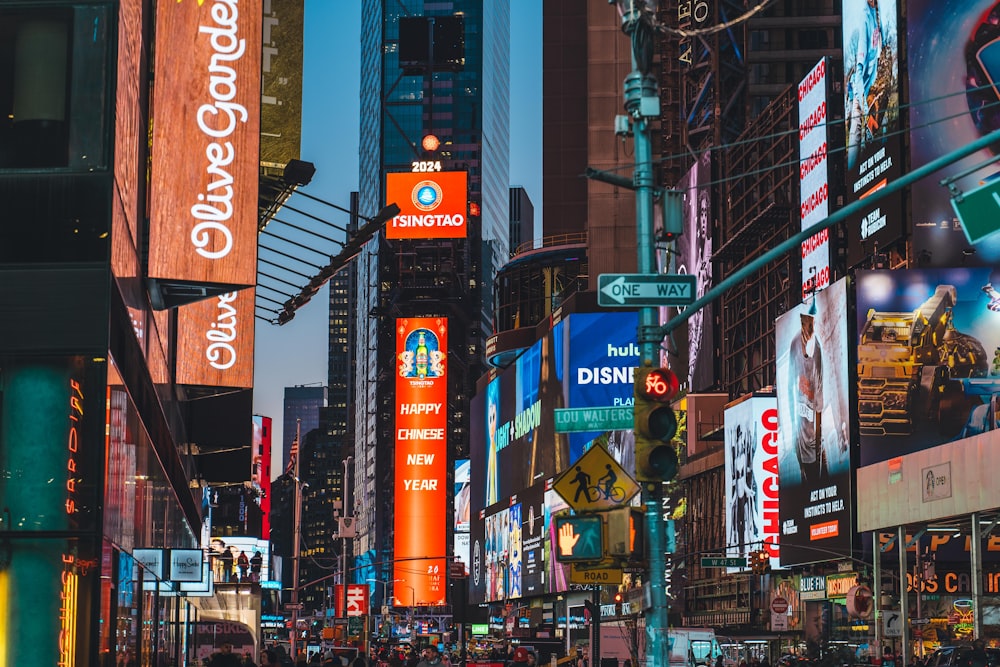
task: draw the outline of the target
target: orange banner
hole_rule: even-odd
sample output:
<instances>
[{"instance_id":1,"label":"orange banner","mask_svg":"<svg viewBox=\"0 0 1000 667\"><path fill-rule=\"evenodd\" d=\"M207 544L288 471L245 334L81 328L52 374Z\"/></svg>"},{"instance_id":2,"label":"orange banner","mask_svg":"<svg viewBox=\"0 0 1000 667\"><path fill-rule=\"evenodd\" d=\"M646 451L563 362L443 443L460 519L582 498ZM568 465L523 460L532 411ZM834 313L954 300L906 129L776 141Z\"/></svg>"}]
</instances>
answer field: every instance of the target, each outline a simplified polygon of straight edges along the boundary
<instances>
[{"instance_id":1,"label":"orange banner","mask_svg":"<svg viewBox=\"0 0 1000 667\"><path fill-rule=\"evenodd\" d=\"M394 544L394 578L398 583L394 586L396 606L445 605L446 536L447 424L447 318L403 318L396 321L395 485Z\"/></svg>"},{"instance_id":2,"label":"orange banner","mask_svg":"<svg viewBox=\"0 0 1000 667\"><path fill-rule=\"evenodd\" d=\"M405 173L387 173L386 178L386 203L397 203L401 212L386 223L386 237L392 239L464 238L467 234L468 193L467 192L467 172Z\"/></svg>"}]
</instances>

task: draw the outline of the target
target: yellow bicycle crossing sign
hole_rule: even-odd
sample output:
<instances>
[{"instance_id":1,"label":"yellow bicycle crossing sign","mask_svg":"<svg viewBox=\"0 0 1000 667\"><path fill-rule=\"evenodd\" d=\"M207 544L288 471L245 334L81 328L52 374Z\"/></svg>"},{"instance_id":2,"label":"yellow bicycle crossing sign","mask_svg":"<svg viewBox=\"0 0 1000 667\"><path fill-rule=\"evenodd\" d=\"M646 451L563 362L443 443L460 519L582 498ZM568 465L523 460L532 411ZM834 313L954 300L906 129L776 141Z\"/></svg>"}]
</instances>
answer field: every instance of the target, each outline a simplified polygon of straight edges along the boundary
<instances>
[{"instance_id":1,"label":"yellow bicycle crossing sign","mask_svg":"<svg viewBox=\"0 0 1000 667\"><path fill-rule=\"evenodd\" d=\"M595 444L589 449L572 465L558 476L553 483L553 488L569 505L574 511L581 512L612 508L626 504L640 489L638 483L622 468L608 452L603 445Z\"/></svg>"}]
</instances>

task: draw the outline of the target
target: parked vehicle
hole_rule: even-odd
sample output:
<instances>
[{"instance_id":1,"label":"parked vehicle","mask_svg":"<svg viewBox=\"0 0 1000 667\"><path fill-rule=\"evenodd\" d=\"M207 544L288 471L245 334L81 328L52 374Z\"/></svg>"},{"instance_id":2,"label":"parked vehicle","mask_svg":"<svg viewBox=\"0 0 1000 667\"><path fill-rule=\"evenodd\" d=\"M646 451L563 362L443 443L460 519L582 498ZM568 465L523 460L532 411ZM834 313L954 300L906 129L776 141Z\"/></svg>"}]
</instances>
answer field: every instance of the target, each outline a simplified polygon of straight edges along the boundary
<instances>
[{"instance_id":1,"label":"parked vehicle","mask_svg":"<svg viewBox=\"0 0 1000 667\"><path fill-rule=\"evenodd\" d=\"M944 646L937 649L927 659L924 667L971 667L970 655L973 649L972 645L958 645L956 646ZM1000 667L1000 648L986 648L989 667Z\"/></svg>"}]
</instances>

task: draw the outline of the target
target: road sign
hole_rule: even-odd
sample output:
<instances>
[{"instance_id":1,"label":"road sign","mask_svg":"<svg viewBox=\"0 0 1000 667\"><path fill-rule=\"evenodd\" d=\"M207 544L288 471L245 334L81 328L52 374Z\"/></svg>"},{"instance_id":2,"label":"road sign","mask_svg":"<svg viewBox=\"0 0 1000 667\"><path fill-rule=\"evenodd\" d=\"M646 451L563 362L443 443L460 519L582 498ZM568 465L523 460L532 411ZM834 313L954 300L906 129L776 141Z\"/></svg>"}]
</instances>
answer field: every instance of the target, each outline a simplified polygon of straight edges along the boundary
<instances>
[{"instance_id":1,"label":"road sign","mask_svg":"<svg viewBox=\"0 0 1000 667\"><path fill-rule=\"evenodd\" d=\"M771 621L770 630L773 632L783 632L788 630L788 616L784 613L776 613L772 611L771 616Z\"/></svg>"},{"instance_id":2,"label":"road sign","mask_svg":"<svg viewBox=\"0 0 1000 667\"><path fill-rule=\"evenodd\" d=\"M994 180L976 189L954 196L951 200L951 204L957 215L970 244L976 244L1000 230L1000 180Z\"/></svg>"},{"instance_id":3,"label":"road sign","mask_svg":"<svg viewBox=\"0 0 1000 667\"><path fill-rule=\"evenodd\" d=\"M554 408L554 423L556 433L588 432L593 431L625 430L633 428L633 410L631 406L612 406L608 407L582 408Z\"/></svg>"},{"instance_id":4,"label":"road sign","mask_svg":"<svg viewBox=\"0 0 1000 667\"><path fill-rule=\"evenodd\" d=\"M286 603L283 608L287 611L301 611L304 607L304 603Z\"/></svg>"},{"instance_id":5,"label":"road sign","mask_svg":"<svg viewBox=\"0 0 1000 667\"><path fill-rule=\"evenodd\" d=\"M784 614L787 612L789 605L788 600L784 598L779 596L772 599L771 604L771 610L776 614Z\"/></svg>"},{"instance_id":6,"label":"road sign","mask_svg":"<svg viewBox=\"0 0 1000 667\"><path fill-rule=\"evenodd\" d=\"M910 620L911 625L918 626L928 625L930 622L930 618L919 618Z\"/></svg>"},{"instance_id":7,"label":"road sign","mask_svg":"<svg viewBox=\"0 0 1000 667\"><path fill-rule=\"evenodd\" d=\"M893 637L902 637L902 627L901 612L895 611L885 611L882 616L883 624L883 636L888 638Z\"/></svg>"},{"instance_id":8,"label":"road sign","mask_svg":"<svg viewBox=\"0 0 1000 667\"><path fill-rule=\"evenodd\" d=\"M601 444L595 444L589 449L571 466L557 477L553 483L553 489L562 496L572 509L578 512L605 509L622 505L629 501L640 489L637 483L615 460Z\"/></svg>"},{"instance_id":9,"label":"road sign","mask_svg":"<svg viewBox=\"0 0 1000 667\"><path fill-rule=\"evenodd\" d=\"M661 306L678 306L689 305L695 301L695 277L691 275L659 274L599 274L598 305L608 307Z\"/></svg>"},{"instance_id":10,"label":"road sign","mask_svg":"<svg viewBox=\"0 0 1000 667\"><path fill-rule=\"evenodd\" d=\"M706 568L726 567L729 568L745 568L747 565L747 559L744 557L701 557L701 567Z\"/></svg>"},{"instance_id":11,"label":"road sign","mask_svg":"<svg viewBox=\"0 0 1000 667\"><path fill-rule=\"evenodd\" d=\"M619 584L623 583L622 570L618 568L585 568L573 563L570 568L570 582L581 584L597 584L601 585L610 584Z\"/></svg>"}]
</instances>

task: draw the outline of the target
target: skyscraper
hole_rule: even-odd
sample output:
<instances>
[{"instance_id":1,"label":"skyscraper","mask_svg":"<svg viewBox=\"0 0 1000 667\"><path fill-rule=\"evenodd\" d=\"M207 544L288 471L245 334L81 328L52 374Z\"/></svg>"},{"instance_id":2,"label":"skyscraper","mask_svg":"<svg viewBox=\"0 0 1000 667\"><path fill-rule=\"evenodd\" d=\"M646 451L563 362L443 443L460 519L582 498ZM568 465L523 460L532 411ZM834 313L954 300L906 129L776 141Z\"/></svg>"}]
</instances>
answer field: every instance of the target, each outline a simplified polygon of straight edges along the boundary
<instances>
[{"instance_id":1,"label":"skyscraper","mask_svg":"<svg viewBox=\"0 0 1000 667\"><path fill-rule=\"evenodd\" d=\"M465 238L387 238L384 232L370 242L356 259L357 287L353 335L355 343L354 383L354 473L358 532L354 552L360 569L356 579L377 578L384 582L406 577L394 576L394 516L406 502L396 500L403 472L393 457L397 449L397 330L417 318L429 318L438 326L434 339L448 342L437 353L448 373L440 375L444 400L435 404L443 421L432 459L441 466L426 483L446 489L448 462L467 449L468 401L482 368L483 343L492 330L493 275L509 255L508 92L509 3L505 0L456 0L432 3L367 0L362 11L362 48L359 212L366 216L392 202L386 200L386 175L401 172L458 172L468 188L460 213L469 221ZM397 597L397 604L431 605L445 602L440 585L433 594L422 589L424 582L404 582L420 591L375 586L373 596ZM445 558L448 542L441 538L438 556ZM437 499L433 506L442 512L447 508Z\"/></svg>"},{"instance_id":2,"label":"skyscraper","mask_svg":"<svg viewBox=\"0 0 1000 667\"><path fill-rule=\"evenodd\" d=\"M321 386L295 386L285 388L283 403L283 417L282 466L287 465L292 442L296 438L297 420L301 420L301 435L303 439L307 433L319 427L320 419L319 410L327 405L327 387Z\"/></svg>"}]
</instances>

